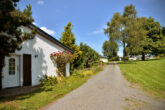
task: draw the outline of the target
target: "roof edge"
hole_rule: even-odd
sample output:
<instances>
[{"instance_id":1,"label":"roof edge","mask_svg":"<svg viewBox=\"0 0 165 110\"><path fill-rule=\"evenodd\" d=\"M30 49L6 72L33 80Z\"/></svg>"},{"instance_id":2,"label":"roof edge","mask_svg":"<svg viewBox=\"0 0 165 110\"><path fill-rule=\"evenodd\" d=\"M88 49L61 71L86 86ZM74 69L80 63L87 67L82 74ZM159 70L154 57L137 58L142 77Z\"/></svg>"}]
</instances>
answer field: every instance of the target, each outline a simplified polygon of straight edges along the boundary
<instances>
[{"instance_id":1,"label":"roof edge","mask_svg":"<svg viewBox=\"0 0 165 110\"><path fill-rule=\"evenodd\" d=\"M39 34L43 34L41 35L46 38L55 44L62 47L62 48L67 50L71 52L73 55L74 51L65 45L55 38L44 31L40 29L40 28L33 24L28 25L30 26L26 26L32 29L36 28L37 30L38 35Z\"/></svg>"}]
</instances>

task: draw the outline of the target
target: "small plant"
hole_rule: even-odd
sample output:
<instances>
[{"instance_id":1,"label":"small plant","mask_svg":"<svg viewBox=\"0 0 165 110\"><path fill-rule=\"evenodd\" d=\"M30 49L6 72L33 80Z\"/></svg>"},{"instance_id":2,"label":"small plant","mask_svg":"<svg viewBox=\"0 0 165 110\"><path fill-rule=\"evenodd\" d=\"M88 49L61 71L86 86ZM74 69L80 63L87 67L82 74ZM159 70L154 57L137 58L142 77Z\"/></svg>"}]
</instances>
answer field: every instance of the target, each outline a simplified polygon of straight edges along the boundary
<instances>
[{"instance_id":1,"label":"small plant","mask_svg":"<svg viewBox=\"0 0 165 110\"><path fill-rule=\"evenodd\" d=\"M125 58L125 61L129 61L129 57L127 55ZM122 59L123 61L123 58Z\"/></svg>"},{"instance_id":2,"label":"small plant","mask_svg":"<svg viewBox=\"0 0 165 110\"><path fill-rule=\"evenodd\" d=\"M93 71L89 70L86 71L81 74L84 76L90 76L94 74Z\"/></svg>"},{"instance_id":3,"label":"small plant","mask_svg":"<svg viewBox=\"0 0 165 110\"><path fill-rule=\"evenodd\" d=\"M96 66L92 68L93 73L98 73L98 72L103 70L103 66Z\"/></svg>"},{"instance_id":4,"label":"small plant","mask_svg":"<svg viewBox=\"0 0 165 110\"><path fill-rule=\"evenodd\" d=\"M56 77L54 76L47 76L46 74L43 76L44 77L39 80L42 86L53 86L58 83L58 81Z\"/></svg>"},{"instance_id":5,"label":"small plant","mask_svg":"<svg viewBox=\"0 0 165 110\"><path fill-rule=\"evenodd\" d=\"M160 54L157 56L162 57L164 57L165 55L165 54Z\"/></svg>"},{"instance_id":6,"label":"small plant","mask_svg":"<svg viewBox=\"0 0 165 110\"><path fill-rule=\"evenodd\" d=\"M57 69L58 76L65 76L65 68L67 63L69 63L73 62L74 57L75 59L74 55L73 55L68 51L61 51L63 52L59 51L57 52L55 52L51 53L50 58L52 59L53 63L56 63L57 65L58 71Z\"/></svg>"}]
</instances>

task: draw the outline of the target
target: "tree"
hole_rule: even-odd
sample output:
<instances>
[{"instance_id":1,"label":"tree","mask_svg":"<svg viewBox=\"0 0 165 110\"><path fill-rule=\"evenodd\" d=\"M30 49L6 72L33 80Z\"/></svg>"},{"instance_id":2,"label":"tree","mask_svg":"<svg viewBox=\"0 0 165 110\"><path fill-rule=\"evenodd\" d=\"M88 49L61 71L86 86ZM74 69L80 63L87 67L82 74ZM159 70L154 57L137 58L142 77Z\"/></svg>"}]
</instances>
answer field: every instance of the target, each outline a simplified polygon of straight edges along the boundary
<instances>
[{"instance_id":1,"label":"tree","mask_svg":"<svg viewBox=\"0 0 165 110\"><path fill-rule=\"evenodd\" d=\"M143 17L139 18L137 18L131 22L130 21L130 26L129 26L130 28L128 32L129 34L129 36L127 44L128 51L129 55L136 55L141 54L144 50L143 48L146 44L147 39L146 38L147 31L144 29L144 25L146 21L147 20Z\"/></svg>"},{"instance_id":2,"label":"tree","mask_svg":"<svg viewBox=\"0 0 165 110\"><path fill-rule=\"evenodd\" d=\"M165 36L165 27L162 27L162 35Z\"/></svg>"},{"instance_id":3,"label":"tree","mask_svg":"<svg viewBox=\"0 0 165 110\"><path fill-rule=\"evenodd\" d=\"M116 57L117 56L118 46L116 42L112 41L107 41L107 39L104 43L102 49L103 47L103 52L104 56L108 57L109 58Z\"/></svg>"},{"instance_id":4,"label":"tree","mask_svg":"<svg viewBox=\"0 0 165 110\"><path fill-rule=\"evenodd\" d=\"M61 43L62 43L74 51L74 54L75 58L73 64L73 65L77 65L75 64L79 61L77 61L79 56L80 56L82 52L81 53L80 48L76 43L76 41L75 36L72 31L73 26L71 22L69 22L66 26L65 28L64 26L64 32L62 34L60 39Z\"/></svg>"},{"instance_id":5,"label":"tree","mask_svg":"<svg viewBox=\"0 0 165 110\"><path fill-rule=\"evenodd\" d=\"M136 48L134 48L134 52L135 50L137 51L139 43L138 41L143 41L140 39L145 39L144 38L145 37L144 36L138 37L140 36L138 32L141 26L139 22L142 21L136 16L137 12L135 9L134 5L131 4L131 5L126 6L124 10L124 13L122 15L119 13L115 13L113 17L110 22L107 23L107 27L104 31L106 35L107 34L111 40L116 41L123 46L123 60L125 64L125 58L128 53L128 52L130 48L129 47L134 43L131 43L131 39L132 41L134 37L135 38L138 39L136 43L134 45L136 44ZM138 26L138 28L135 27ZM141 33L143 33L142 31ZM140 38L142 37L143 37L143 38ZM132 47L133 49L133 46Z\"/></svg>"},{"instance_id":6,"label":"tree","mask_svg":"<svg viewBox=\"0 0 165 110\"><path fill-rule=\"evenodd\" d=\"M161 53L164 54L165 57L165 27L162 27L162 40L161 45L162 49Z\"/></svg>"},{"instance_id":7,"label":"tree","mask_svg":"<svg viewBox=\"0 0 165 110\"><path fill-rule=\"evenodd\" d=\"M78 66L82 68L83 68L86 67L84 68L90 67L96 63L97 63L98 60L99 62L100 56L96 51L86 44L83 44L81 41L80 45L80 49L82 52L81 56L80 54L78 65L79 64Z\"/></svg>"},{"instance_id":8,"label":"tree","mask_svg":"<svg viewBox=\"0 0 165 110\"><path fill-rule=\"evenodd\" d=\"M35 34L35 31L33 31L30 33L22 32L20 28L19 27L23 26L27 26L31 24L33 21L31 9L31 7L29 4L27 7L23 12L17 7L17 2L19 2L19 0L1 0L0 3L0 45L1 43L0 50L0 88L2 88L2 70L5 65L4 58L5 60L5 56L9 56L10 54L15 52L15 50L20 50L22 42L29 39L33 39Z\"/></svg>"},{"instance_id":9,"label":"tree","mask_svg":"<svg viewBox=\"0 0 165 110\"><path fill-rule=\"evenodd\" d=\"M145 60L145 54L149 54L156 55L164 53L165 49L165 47L164 42L165 44L164 35L163 36L164 32L163 27L162 29L160 23L155 21L154 18L150 17L148 19L146 18L145 17L146 21L144 27L147 32L147 34L146 39L147 39L143 48L142 59L143 60Z\"/></svg>"}]
</instances>

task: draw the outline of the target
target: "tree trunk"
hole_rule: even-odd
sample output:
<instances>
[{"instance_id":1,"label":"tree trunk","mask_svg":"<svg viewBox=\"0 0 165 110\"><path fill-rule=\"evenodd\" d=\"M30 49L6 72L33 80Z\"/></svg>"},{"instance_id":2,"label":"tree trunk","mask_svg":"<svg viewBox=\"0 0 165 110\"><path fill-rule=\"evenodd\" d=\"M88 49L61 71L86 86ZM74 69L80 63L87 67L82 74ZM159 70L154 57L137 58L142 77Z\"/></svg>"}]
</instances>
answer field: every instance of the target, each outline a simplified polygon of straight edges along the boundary
<instances>
[{"instance_id":1,"label":"tree trunk","mask_svg":"<svg viewBox=\"0 0 165 110\"><path fill-rule=\"evenodd\" d=\"M125 63L125 54L126 56L125 48L125 42L123 45L123 61L125 65L126 61Z\"/></svg>"},{"instance_id":2,"label":"tree trunk","mask_svg":"<svg viewBox=\"0 0 165 110\"><path fill-rule=\"evenodd\" d=\"M0 89L2 89L2 70L4 66L5 57L6 56L0 55Z\"/></svg>"},{"instance_id":3,"label":"tree trunk","mask_svg":"<svg viewBox=\"0 0 165 110\"><path fill-rule=\"evenodd\" d=\"M0 66L0 91L2 88L2 68Z\"/></svg>"},{"instance_id":4,"label":"tree trunk","mask_svg":"<svg viewBox=\"0 0 165 110\"><path fill-rule=\"evenodd\" d=\"M142 60L145 61L145 55L146 54L142 53Z\"/></svg>"}]
</instances>

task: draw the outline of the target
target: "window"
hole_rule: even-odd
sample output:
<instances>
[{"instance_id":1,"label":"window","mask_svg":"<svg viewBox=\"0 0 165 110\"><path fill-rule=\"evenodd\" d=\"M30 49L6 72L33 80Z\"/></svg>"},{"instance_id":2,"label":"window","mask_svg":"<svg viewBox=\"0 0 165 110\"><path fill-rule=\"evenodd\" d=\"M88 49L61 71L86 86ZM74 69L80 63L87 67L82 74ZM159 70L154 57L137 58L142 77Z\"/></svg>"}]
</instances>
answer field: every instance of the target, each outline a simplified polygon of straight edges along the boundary
<instances>
[{"instance_id":1,"label":"window","mask_svg":"<svg viewBox=\"0 0 165 110\"><path fill-rule=\"evenodd\" d=\"M14 58L10 58L9 61L9 75L15 75L15 59Z\"/></svg>"}]
</instances>

